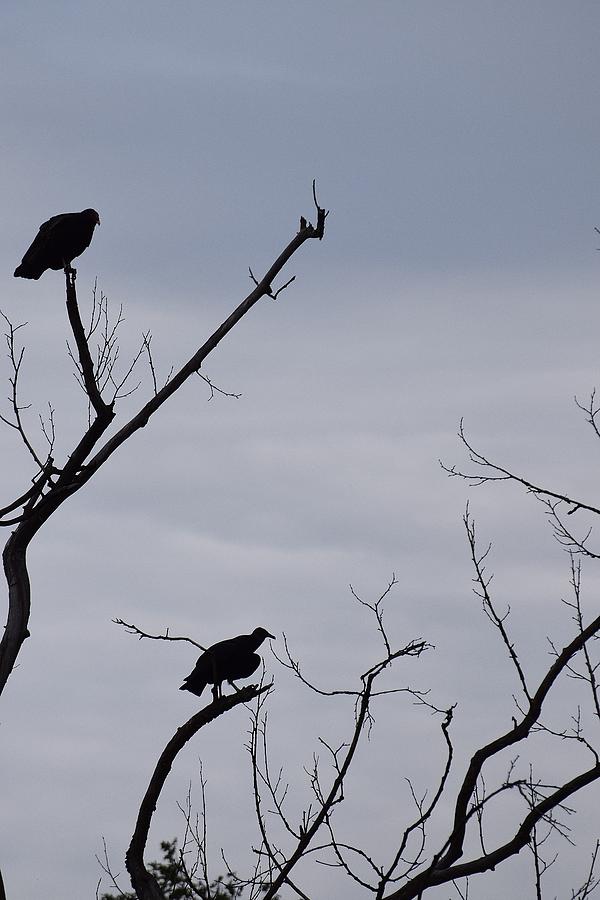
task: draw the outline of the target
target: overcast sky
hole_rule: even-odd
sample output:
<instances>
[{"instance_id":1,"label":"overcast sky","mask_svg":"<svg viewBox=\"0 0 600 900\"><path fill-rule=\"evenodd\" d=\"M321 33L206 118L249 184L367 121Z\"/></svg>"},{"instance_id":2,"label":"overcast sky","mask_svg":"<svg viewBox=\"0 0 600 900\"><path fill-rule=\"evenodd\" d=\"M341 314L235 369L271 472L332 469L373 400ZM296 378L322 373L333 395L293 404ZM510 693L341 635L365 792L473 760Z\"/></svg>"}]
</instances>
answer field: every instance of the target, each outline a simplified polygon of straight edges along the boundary
<instances>
[{"instance_id":1,"label":"overcast sky","mask_svg":"<svg viewBox=\"0 0 600 900\"><path fill-rule=\"evenodd\" d=\"M27 321L23 393L33 434L49 400L56 409L57 463L69 453L86 419L86 407L67 356L63 276L49 271L36 283L11 276L41 222L59 212L95 207L102 218L91 246L77 263L79 300L86 314L95 277L115 310L124 305L123 360L150 328L159 378L188 358L249 291L248 267L261 274L297 230L300 215L313 216L311 182L316 177L320 202L330 210L325 241L305 244L284 273L297 281L274 302L263 299L207 361L205 374L241 399L214 398L199 380L192 381L50 521L31 546L32 632L2 698L0 859L9 900L94 898L104 836L115 872L120 872L142 794L159 753L174 730L198 708L196 697L176 689L197 658L193 646L136 641L110 621L117 615L147 630L188 634L205 645L263 624L280 638L283 631L308 674L323 687L353 687L381 651L373 624L352 598L348 584L367 600L378 597L395 571L398 581L386 611L395 644L424 636L436 650L398 666L389 683L428 689L439 707L458 702L453 731L456 743L455 785L471 752L509 725L516 679L475 598L461 517L468 498L484 542L495 542L490 562L498 604L511 604L514 635L534 682L549 662L547 634L561 646L573 632L567 610L569 566L535 501L502 484L474 491L445 475L437 461L465 462L455 431L462 416L475 444L494 458L557 489L595 500L598 445L574 404L598 384L599 205L598 125L600 9L596 2L312 2L34 2L5 0L0 13L1 131L0 308L16 323ZM384 862L412 812L405 776L422 791L436 782L444 754L439 722L401 696L378 709L372 740L362 746L339 827ZM246 710L239 708L200 734L179 758L156 813L149 852L184 829L178 808L204 760L214 876L223 871L220 847L239 872L247 871L258 839L252 820ZM274 766L285 765L296 815L309 794L305 774L320 736L337 745L351 733L352 707L308 695L281 669L265 644L266 669L277 685L269 704ZM581 879L597 834L598 787L576 804L579 851L568 849L547 876L548 896L565 896ZM2 506L23 492L35 472L12 430L0 431ZM470 888L474 897L534 896L530 859L525 855ZM366 895L335 871L307 866L302 881L310 897L352 900ZM540 775L549 780L581 766L558 741L545 750ZM142 404L152 388L147 371L140 389L119 406L117 426ZM577 701L566 689L554 711L556 727L567 727ZM600 578L584 567L584 597L594 610ZM447 830L451 810L445 806L434 829Z\"/></svg>"}]
</instances>

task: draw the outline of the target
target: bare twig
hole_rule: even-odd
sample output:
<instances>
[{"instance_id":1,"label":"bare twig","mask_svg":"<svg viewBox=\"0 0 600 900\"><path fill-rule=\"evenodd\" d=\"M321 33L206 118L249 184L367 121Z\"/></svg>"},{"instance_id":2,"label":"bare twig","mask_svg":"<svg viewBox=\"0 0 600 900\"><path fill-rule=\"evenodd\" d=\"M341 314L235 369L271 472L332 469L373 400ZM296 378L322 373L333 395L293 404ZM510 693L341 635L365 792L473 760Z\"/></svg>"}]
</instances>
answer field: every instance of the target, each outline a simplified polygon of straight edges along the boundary
<instances>
[{"instance_id":1,"label":"bare twig","mask_svg":"<svg viewBox=\"0 0 600 900\"><path fill-rule=\"evenodd\" d=\"M117 881L119 874L114 874L111 867L108 854L106 839L102 835L103 852L103 856L101 859L96 853L95 856L96 860L104 873L108 876L110 883L117 891L120 898L124 898L126 896ZM101 883L101 879L99 880L96 892L98 894L99 887Z\"/></svg>"},{"instance_id":2,"label":"bare twig","mask_svg":"<svg viewBox=\"0 0 600 900\"><path fill-rule=\"evenodd\" d=\"M390 657L391 653L391 648L384 625L383 618L383 605L385 600L394 586L398 583L395 573L392 573L392 577L386 589L374 603L362 600L357 594L351 584L350 589L354 597L360 604L373 612L376 618L378 629L384 642L386 652Z\"/></svg>"},{"instance_id":3,"label":"bare twig","mask_svg":"<svg viewBox=\"0 0 600 900\"><path fill-rule=\"evenodd\" d=\"M8 350L8 356L12 371L12 376L8 379L11 387L11 395L9 399L12 409L13 421L0 413L0 421L17 431L24 444L39 470L43 470L47 462L43 462L40 456L35 449L25 429L21 413L30 408L30 404L22 405L19 399L19 378L25 353L24 345L18 348L16 342L17 331L25 327L27 323L22 323L15 326L1 310L0 315L4 320L8 329L5 334L5 338Z\"/></svg>"},{"instance_id":4,"label":"bare twig","mask_svg":"<svg viewBox=\"0 0 600 900\"><path fill-rule=\"evenodd\" d=\"M493 576L486 576L485 561L491 549L490 543L482 554L478 553L476 542L476 533L475 522L469 514L468 503L463 520L469 544L472 560L476 575L473 580L475 584L474 593L481 599L484 611L492 623L499 632L518 675L525 696L530 702L531 698L529 693L524 673L513 644L509 637L504 623L510 614L510 606L502 617L496 611L488 589Z\"/></svg>"},{"instance_id":5,"label":"bare twig","mask_svg":"<svg viewBox=\"0 0 600 900\"><path fill-rule=\"evenodd\" d=\"M209 402L213 399L216 393L220 394L223 396L238 399L243 395L240 393L228 392L220 388L212 382L210 378L198 371L197 374L209 387L210 391Z\"/></svg>"},{"instance_id":6,"label":"bare twig","mask_svg":"<svg viewBox=\"0 0 600 900\"><path fill-rule=\"evenodd\" d=\"M600 841L596 841L594 849L591 856L590 866L586 877L580 888L572 891L571 900L586 900L600 885L600 878L595 874L595 869L600 849Z\"/></svg>"},{"instance_id":7,"label":"bare twig","mask_svg":"<svg viewBox=\"0 0 600 900\"><path fill-rule=\"evenodd\" d=\"M463 420L461 419L458 434L459 439L467 450L470 462L479 467L479 471L470 473L464 472L456 466L448 466L440 460L441 467L449 476L462 478L473 486L502 481L512 481L521 485L530 493L538 497L542 496L563 502L578 509L582 509L600 515L600 509L584 502L576 500L568 496L543 487L532 482L526 478L515 474L500 465L493 462L483 454L475 449L467 438L464 429Z\"/></svg>"},{"instance_id":8,"label":"bare twig","mask_svg":"<svg viewBox=\"0 0 600 900\"><path fill-rule=\"evenodd\" d=\"M392 879L405 851L411 834L417 830L424 829L425 824L431 816L438 804L443 794L450 771L453 757L453 748L449 732L453 716L454 706L447 711L441 726L447 750L446 762L436 791L429 805L425 808L418 802L420 815L414 822L405 829L398 849L391 864L383 875L379 884L375 900L381 900L385 890ZM413 868L414 863L409 870Z\"/></svg>"},{"instance_id":9,"label":"bare twig","mask_svg":"<svg viewBox=\"0 0 600 900\"><path fill-rule=\"evenodd\" d=\"M321 808L315 815L311 823L302 833L293 852L288 856L285 862L281 862L276 853L272 853L271 860L278 871L277 875L264 894L264 900L272 900L282 885L290 883L290 874L297 863L302 857L325 820L332 806L337 802L342 791L345 777L356 751L361 733L366 722L372 687L376 675L372 674L367 677L352 737L338 769L329 792L324 796ZM266 833L263 829L263 841Z\"/></svg>"},{"instance_id":10,"label":"bare twig","mask_svg":"<svg viewBox=\"0 0 600 900\"><path fill-rule=\"evenodd\" d=\"M153 387L153 392L155 396L158 392L157 382L155 369L151 349L152 334L148 331L143 336L143 345L148 358L148 364L150 369Z\"/></svg>"},{"instance_id":11,"label":"bare twig","mask_svg":"<svg viewBox=\"0 0 600 900\"><path fill-rule=\"evenodd\" d=\"M178 641L188 642L200 650L204 652L207 648L187 636L174 636L170 635L168 626L165 630L163 634L152 634L145 632L133 624L130 624L119 618L112 618L113 623L124 627L128 633L137 636L139 640L145 638L153 640Z\"/></svg>"}]
</instances>

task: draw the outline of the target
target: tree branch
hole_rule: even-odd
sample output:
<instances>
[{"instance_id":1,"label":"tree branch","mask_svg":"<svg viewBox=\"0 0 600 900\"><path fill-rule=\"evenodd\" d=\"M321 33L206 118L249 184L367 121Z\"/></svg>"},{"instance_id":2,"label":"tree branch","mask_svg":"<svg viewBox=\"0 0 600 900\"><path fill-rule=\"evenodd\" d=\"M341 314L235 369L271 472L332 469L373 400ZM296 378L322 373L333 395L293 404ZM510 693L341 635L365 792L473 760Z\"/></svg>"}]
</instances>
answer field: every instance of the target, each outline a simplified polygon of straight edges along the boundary
<instances>
[{"instance_id":1,"label":"tree branch","mask_svg":"<svg viewBox=\"0 0 600 900\"><path fill-rule=\"evenodd\" d=\"M564 784L552 794L536 805L524 819L513 838L496 849L474 860L447 868L430 868L413 879L408 884L386 896L385 900L413 900L420 897L425 889L451 881L493 870L500 863L517 854L528 844L533 829L538 822L570 796L600 778L600 763Z\"/></svg>"},{"instance_id":2,"label":"tree branch","mask_svg":"<svg viewBox=\"0 0 600 900\"><path fill-rule=\"evenodd\" d=\"M373 680L377 676L373 674L367 678L358 713L353 735L346 754L334 780L331 788L324 800L321 808L314 818L311 825L302 833L295 849L285 863L278 865L279 873L264 894L263 900L273 900L278 890L288 881L288 877L294 867L303 855L326 818L338 795L342 788L344 780L353 758L367 717Z\"/></svg>"},{"instance_id":3,"label":"tree branch","mask_svg":"<svg viewBox=\"0 0 600 900\"><path fill-rule=\"evenodd\" d=\"M2 524L17 524L4 549L3 560L9 591L9 607L6 625L0 644L0 694L14 666L23 641L29 636L30 590L25 556L29 544L39 529L65 500L82 487L124 442L147 423L149 419L201 365L206 357L260 298L271 293L273 281L293 254L309 239L322 239L327 212L316 204L316 226L301 219L300 230L282 251L255 288L213 334L150 401L104 445L85 466L86 461L113 420L114 414L113 404L106 404L101 397L88 344L79 313L75 289L75 272L66 271L67 311L78 350L81 376L96 416L70 454L57 479L50 484L50 468L43 486L49 484L48 492L36 491L23 495L27 505L22 515ZM36 456L17 420L17 426L42 471L51 461L45 464ZM98 326L101 310L92 316L89 337ZM17 359L16 379L20 363ZM107 332L111 341L114 332ZM313 182L313 196L317 202ZM52 474L60 472L52 467Z\"/></svg>"},{"instance_id":4,"label":"tree branch","mask_svg":"<svg viewBox=\"0 0 600 900\"><path fill-rule=\"evenodd\" d=\"M78 306L75 287L76 271L70 267L65 269L66 287L66 306L70 324L75 340L79 356L82 376L86 392L98 418L111 420L114 416L113 406L104 403L100 393L94 371L94 366L91 356L88 343L81 319Z\"/></svg>"},{"instance_id":5,"label":"tree branch","mask_svg":"<svg viewBox=\"0 0 600 900\"><path fill-rule=\"evenodd\" d=\"M270 689L271 685L261 687L250 685L233 695L229 695L213 701L198 712L179 728L161 753L140 806L134 831L126 857L126 866L131 878L131 883L140 900L166 900L154 877L145 867L143 857L152 818L161 792L176 756L190 739L203 727L239 704L246 703Z\"/></svg>"},{"instance_id":6,"label":"tree branch","mask_svg":"<svg viewBox=\"0 0 600 900\"><path fill-rule=\"evenodd\" d=\"M497 481L513 481L524 487L528 492L540 497L545 497L566 503L574 507L573 511L583 509L600 516L600 508L573 499L568 496L540 486L524 477L516 475L506 468L494 463L473 447L467 438L464 429L463 421L461 420L459 428L458 437L468 452L470 461L480 468L482 472L474 473L466 473L454 466L448 466L440 460L441 467L449 476L461 478L474 486Z\"/></svg>"},{"instance_id":7,"label":"tree branch","mask_svg":"<svg viewBox=\"0 0 600 900\"><path fill-rule=\"evenodd\" d=\"M113 618L113 623L124 627L128 633L137 636L139 641L145 638L152 640L179 641L187 642L193 645L203 652L206 651L207 648L187 636L170 636L168 626L165 630L164 634L157 635L144 632L134 624L130 624L119 618Z\"/></svg>"},{"instance_id":8,"label":"tree branch","mask_svg":"<svg viewBox=\"0 0 600 900\"><path fill-rule=\"evenodd\" d=\"M492 869L499 863L518 852L527 844L533 827L549 812L578 790L600 778L600 764L597 759L593 767L560 787L533 807L511 840L495 850L467 863L455 864L462 854L469 813L468 807L485 762L506 748L526 738L540 716L545 699L559 675L566 669L570 661L600 629L600 615L581 631L557 656L538 686L521 721L503 735L476 751L472 758L458 793L456 802L453 828L442 852L437 855L429 867L417 875L401 888L386 896L386 900L409 900L421 896L424 889Z\"/></svg>"},{"instance_id":9,"label":"tree branch","mask_svg":"<svg viewBox=\"0 0 600 900\"><path fill-rule=\"evenodd\" d=\"M185 364L172 377L167 384L146 403L143 408L108 441L87 464L82 477L84 481L88 480L125 441L138 430L146 426L150 418L177 389L193 374L201 367L202 363L245 314L264 296L270 296L272 282L288 261L308 239L322 239L324 231L324 223L328 212L317 206L317 226L305 222L293 239L287 245L254 289Z\"/></svg>"},{"instance_id":10,"label":"tree branch","mask_svg":"<svg viewBox=\"0 0 600 900\"><path fill-rule=\"evenodd\" d=\"M481 599L485 613L500 633L502 640L508 651L511 660L517 672L525 697L531 701L524 673L513 644L509 637L504 623L510 613L510 606L505 614L501 616L497 613L488 590L492 576L486 578L484 562L491 549L491 543L481 555L477 552L476 531L475 523L469 513L468 503L463 520L467 535L473 564L476 574L474 581L478 587L474 588L474 593Z\"/></svg>"}]
</instances>

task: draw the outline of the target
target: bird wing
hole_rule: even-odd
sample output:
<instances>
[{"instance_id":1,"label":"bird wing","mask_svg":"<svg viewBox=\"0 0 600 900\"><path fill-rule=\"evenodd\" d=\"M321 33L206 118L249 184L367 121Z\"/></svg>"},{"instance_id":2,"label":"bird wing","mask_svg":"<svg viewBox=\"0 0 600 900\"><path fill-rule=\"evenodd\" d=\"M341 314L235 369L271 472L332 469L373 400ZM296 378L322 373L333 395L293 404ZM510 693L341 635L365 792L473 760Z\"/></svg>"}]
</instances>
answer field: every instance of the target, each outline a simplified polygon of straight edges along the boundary
<instances>
[{"instance_id":1,"label":"bird wing","mask_svg":"<svg viewBox=\"0 0 600 900\"><path fill-rule=\"evenodd\" d=\"M59 221L64 220L68 216L73 214L64 213L66 214L58 214L52 217L48 220L40 225L38 234L47 231L57 225Z\"/></svg>"},{"instance_id":2,"label":"bird wing","mask_svg":"<svg viewBox=\"0 0 600 900\"><path fill-rule=\"evenodd\" d=\"M52 253L52 243L57 232L60 231L60 226L69 214L59 214L42 223L36 236L30 246L24 254L21 265L25 267L31 266L35 268L42 265L44 270L50 266L50 262L45 258L47 249L50 248L50 253Z\"/></svg>"},{"instance_id":3,"label":"bird wing","mask_svg":"<svg viewBox=\"0 0 600 900\"><path fill-rule=\"evenodd\" d=\"M186 680L194 678L194 679L199 678L205 679L212 674L213 668L213 657L210 649L202 654L197 660L194 668Z\"/></svg>"},{"instance_id":4,"label":"bird wing","mask_svg":"<svg viewBox=\"0 0 600 900\"><path fill-rule=\"evenodd\" d=\"M51 217L41 225L36 236L23 257L21 264L15 271L15 276L38 279L48 268L56 270L68 265L88 247L91 241L94 229L99 220L96 212L92 210L85 210L80 213L64 213Z\"/></svg>"},{"instance_id":5,"label":"bird wing","mask_svg":"<svg viewBox=\"0 0 600 900\"><path fill-rule=\"evenodd\" d=\"M254 648L251 644L249 635L241 635L234 638L224 640L211 646L199 657L189 678L204 679L211 683L220 682L228 677L228 672L233 665L235 669L238 660L247 658Z\"/></svg>"},{"instance_id":6,"label":"bird wing","mask_svg":"<svg viewBox=\"0 0 600 900\"><path fill-rule=\"evenodd\" d=\"M219 654L224 651L229 652L235 652L239 649L243 648L249 636L250 635L239 635L239 636L221 641L213 645L209 649L209 651L214 651Z\"/></svg>"},{"instance_id":7,"label":"bird wing","mask_svg":"<svg viewBox=\"0 0 600 900\"><path fill-rule=\"evenodd\" d=\"M250 677L257 669L261 663L261 659L259 655L255 653L241 655L231 666L227 674L227 679L230 683L235 680Z\"/></svg>"}]
</instances>

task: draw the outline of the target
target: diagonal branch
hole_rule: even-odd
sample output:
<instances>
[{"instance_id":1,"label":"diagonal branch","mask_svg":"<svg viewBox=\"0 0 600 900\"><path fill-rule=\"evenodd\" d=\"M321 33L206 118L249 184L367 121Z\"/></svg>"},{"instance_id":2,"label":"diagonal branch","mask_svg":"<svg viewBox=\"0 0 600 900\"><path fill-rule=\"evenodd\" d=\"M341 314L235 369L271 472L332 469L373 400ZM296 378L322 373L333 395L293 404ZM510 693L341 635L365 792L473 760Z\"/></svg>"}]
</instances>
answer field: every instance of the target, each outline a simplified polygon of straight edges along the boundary
<instances>
[{"instance_id":1,"label":"diagonal branch","mask_svg":"<svg viewBox=\"0 0 600 900\"><path fill-rule=\"evenodd\" d=\"M111 438L107 442L88 463L83 474L83 480L87 481L126 440L138 430L146 426L150 418L181 386L189 377L198 371L206 358L249 310L264 296L270 296L272 290L271 286L273 281L296 251L309 239L322 239L324 231L324 223L328 212L317 206L317 226L306 222L284 249L254 289L185 364L175 373L167 384L145 404L143 408Z\"/></svg>"},{"instance_id":2,"label":"diagonal branch","mask_svg":"<svg viewBox=\"0 0 600 900\"><path fill-rule=\"evenodd\" d=\"M0 694L12 670L24 640L29 636L30 590L26 561L26 552L33 537L64 501L83 486L125 441L148 423L150 418L200 366L207 356L261 297L271 295L272 283L291 257L308 239L322 239L327 212L317 204L316 226L302 218L298 232L279 255L255 288L213 334L150 401L104 445L86 465L87 460L112 422L114 415L113 404L104 404L94 374L94 368L77 305L74 273L67 272L67 307L78 350L83 380L96 416L69 456L57 479L50 484L46 493L32 495L22 516L15 519L17 526L4 548L3 561L9 592L9 605L7 621L0 643Z\"/></svg>"}]
</instances>

